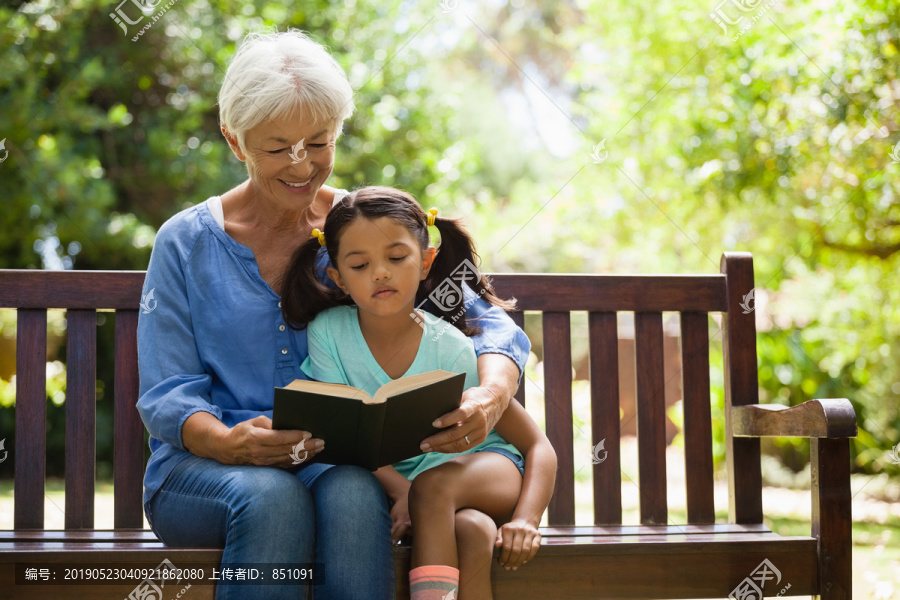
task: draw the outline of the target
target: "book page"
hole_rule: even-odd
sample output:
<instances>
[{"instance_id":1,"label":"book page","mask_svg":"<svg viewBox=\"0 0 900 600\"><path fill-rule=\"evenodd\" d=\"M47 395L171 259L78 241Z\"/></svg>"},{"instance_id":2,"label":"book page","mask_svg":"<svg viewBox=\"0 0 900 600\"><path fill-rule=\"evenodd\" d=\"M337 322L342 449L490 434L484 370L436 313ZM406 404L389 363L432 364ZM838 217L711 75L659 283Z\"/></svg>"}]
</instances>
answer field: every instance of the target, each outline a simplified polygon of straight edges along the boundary
<instances>
[{"instance_id":1,"label":"book page","mask_svg":"<svg viewBox=\"0 0 900 600\"><path fill-rule=\"evenodd\" d=\"M454 377L456 374L441 370L435 370L429 372L393 380L379 388L373 398L371 403L375 404L384 402L390 397L396 395Z\"/></svg>"},{"instance_id":2,"label":"book page","mask_svg":"<svg viewBox=\"0 0 900 600\"><path fill-rule=\"evenodd\" d=\"M297 379L284 387L287 389L300 391L329 396L360 400L368 405L376 402L364 391L348 385L342 384L328 383Z\"/></svg>"}]
</instances>

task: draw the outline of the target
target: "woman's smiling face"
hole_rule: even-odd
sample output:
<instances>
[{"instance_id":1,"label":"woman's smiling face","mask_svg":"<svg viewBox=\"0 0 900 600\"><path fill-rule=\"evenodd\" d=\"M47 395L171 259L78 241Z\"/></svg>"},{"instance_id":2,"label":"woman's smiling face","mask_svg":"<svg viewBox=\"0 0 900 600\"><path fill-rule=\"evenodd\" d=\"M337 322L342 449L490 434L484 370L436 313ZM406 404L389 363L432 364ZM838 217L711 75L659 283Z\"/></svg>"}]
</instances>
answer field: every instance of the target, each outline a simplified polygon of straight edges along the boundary
<instances>
[{"instance_id":1,"label":"woman's smiling face","mask_svg":"<svg viewBox=\"0 0 900 600\"><path fill-rule=\"evenodd\" d=\"M286 210L304 210L311 205L321 187L331 174L334 165L336 132L333 124L308 125L295 118L285 118L265 121L246 132L244 150L235 149L236 156L247 163L249 174L254 185L271 200Z\"/></svg>"}]
</instances>

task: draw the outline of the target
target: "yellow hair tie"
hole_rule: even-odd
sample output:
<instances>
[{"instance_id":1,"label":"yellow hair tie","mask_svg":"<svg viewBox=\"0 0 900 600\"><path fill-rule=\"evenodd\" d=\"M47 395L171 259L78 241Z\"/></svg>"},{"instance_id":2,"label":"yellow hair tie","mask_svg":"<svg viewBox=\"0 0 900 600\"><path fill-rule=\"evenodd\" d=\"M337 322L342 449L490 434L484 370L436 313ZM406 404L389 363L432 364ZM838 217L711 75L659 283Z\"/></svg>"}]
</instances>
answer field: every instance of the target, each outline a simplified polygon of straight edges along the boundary
<instances>
[{"instance_id":1,"label":"yellow hair tie","mask_svg":"<svg viewBox=\"0 0 900 600\"><path fill-rule=\"evenodd\" d=\"M317 238L321 247L326 245L324 232L320 231L318 228L314 228L311 233L311 237Z\"/></svg>"},{"instance_id":2,"label":"yellow hair tie","mask_svg":"<svg viewBox=\"0 0 900 600\"><path fill-rule=\"evenodd\" d=\"M431 208L428 212L427 222L428 226L434 226L436 218L439 212L437 208Z\"/></svg>"}]
</instances>

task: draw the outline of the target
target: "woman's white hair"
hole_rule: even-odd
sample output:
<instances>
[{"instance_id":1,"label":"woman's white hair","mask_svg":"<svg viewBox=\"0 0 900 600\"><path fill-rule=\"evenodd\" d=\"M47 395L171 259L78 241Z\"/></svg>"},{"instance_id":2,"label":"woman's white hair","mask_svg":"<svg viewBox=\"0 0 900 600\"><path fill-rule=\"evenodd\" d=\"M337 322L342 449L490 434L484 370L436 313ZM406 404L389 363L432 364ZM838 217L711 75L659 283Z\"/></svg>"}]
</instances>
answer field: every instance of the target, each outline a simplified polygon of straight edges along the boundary
<instances>
[{"instance_id":1,"label":"woman's white hair","mask_svg":"<svg viewBox=\"0 0 900 600\"><path fill-rule=\"evenodd\" d=\"M246 133L264 120L287 117L293 114L317 124L332 124L336 136L340 134L344 120L351 116L355 108L352 89L342 68L323 46L296 29L284 32L264 33L251 33L246 36L228 68L218 97L221 124L228 132L236 137L240 146L244 148Z\"/></svg>"}]
</instances>

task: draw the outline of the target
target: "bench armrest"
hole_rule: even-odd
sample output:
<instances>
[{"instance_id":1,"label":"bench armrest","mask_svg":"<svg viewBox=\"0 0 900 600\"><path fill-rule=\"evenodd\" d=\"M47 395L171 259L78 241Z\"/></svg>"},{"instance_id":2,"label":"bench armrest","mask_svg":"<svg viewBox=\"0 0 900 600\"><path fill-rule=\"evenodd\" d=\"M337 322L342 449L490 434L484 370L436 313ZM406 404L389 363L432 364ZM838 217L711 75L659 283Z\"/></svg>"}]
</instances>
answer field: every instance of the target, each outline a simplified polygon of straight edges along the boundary
<instances>
[{"instance_id":1,"label":"bench armrest","mask_svg":"<svg viewBox=\"0 0 900 600\"><path fill-rule=\"evenodd\" d=\"M757 404L732 407L731 412L734 437L761 437L766 436L822 438L851 438L857 436L857 426L855 412L848 399L816 399L792 407L770 404Z\"/></svg>"}]
</instances>

